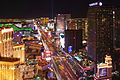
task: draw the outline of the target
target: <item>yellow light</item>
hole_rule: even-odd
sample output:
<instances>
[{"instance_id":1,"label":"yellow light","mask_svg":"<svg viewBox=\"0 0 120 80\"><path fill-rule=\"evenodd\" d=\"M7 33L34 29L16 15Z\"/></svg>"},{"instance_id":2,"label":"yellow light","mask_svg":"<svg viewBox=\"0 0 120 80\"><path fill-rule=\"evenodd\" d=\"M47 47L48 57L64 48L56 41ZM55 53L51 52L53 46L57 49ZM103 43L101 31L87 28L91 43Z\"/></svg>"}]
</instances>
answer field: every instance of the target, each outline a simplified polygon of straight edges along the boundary
<instances>
[{"instance_id":1,"label":"yellow light","mask_svg":"<svg viewBox=\"0 0 120 80\"><path fill-rule=\"evenodd\" d=\"M45 32L49 32L46 30L45 28Z\"/></svg>"},{"instance_id":2,"label":"yellow light","mask_svg":"<svg viewBox=\"0 0 120 80\"><path fill-rule=\"evenodd\" d=\"M46 54L46 56L50 56L50 54Z\"/></svg>"},{"instance_id":3,"label":"yellow light","mask_svg":"<svg viewBox=\"0 0 120 80\"><path fill-rule=\"evenodd\" d=\"M23 51L25 48L22 48Z\"/></svg>"}]
</instances>

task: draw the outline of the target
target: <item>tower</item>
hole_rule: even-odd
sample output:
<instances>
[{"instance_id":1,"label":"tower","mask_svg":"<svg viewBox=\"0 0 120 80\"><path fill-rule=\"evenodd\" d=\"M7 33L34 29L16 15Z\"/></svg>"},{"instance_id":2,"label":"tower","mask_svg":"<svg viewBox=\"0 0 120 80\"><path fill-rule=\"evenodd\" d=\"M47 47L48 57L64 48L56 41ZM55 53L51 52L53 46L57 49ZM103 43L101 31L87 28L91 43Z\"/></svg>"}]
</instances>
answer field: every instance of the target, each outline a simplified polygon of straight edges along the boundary
<instances>
[{"instance_id":1,"label":"tower","mask_svg":"<svg viewBox=\"0 0 120 80\"><path fill-rule=\"evenodd\" d=\"M106 62L107 66L112 66L112 60L111 56L107 56L106 54L105 60L105 64Z\"/></svg>"},{"instance_id":2,"label":"tower","mask_svg":"<svg viewBox=\"0 0 120 80\"><path fill-rule=\"evenodd\" d=\"M13 37L14 33L14 32L13 28L7 27L3 27L1 28L0 29L0 54L1 52L0 56L5 57L9 57L13 56L13 42L14 36Z\"/></svg>"},{"instance_id":3,"label":"tower","mask_svg":"<svg viewBox=\"0 0 120 80\"><path fill-rule=\"evenodd\" d=\"M74 51L78 52L80 48L81 50L82 46L82 29L78 29L80 30L65 30L65 51L68 52L70 51L68 50L70 46L71 48L72 46L72 51Z\"/></svg>"},{"instance_id":4,"label":"tower","mask_svg":"<svg viewBox=\"0 0 120 80\"><path fill-rule=\"evenodd\" d=\"M116 16L115 12L117 11L116 7L112 6L113 5L104 4L101 2L100 1L93 3L89 4L88 13L88 55L94 60L96 64L99 63L104 62L104 57L106 54L106 53L110 52L110 53L113 58L113 46L114 42L113 44L114 40L113 42L114 36L114 27L116 26L115 23L116 17L114 16ZM95 72L96 74L96 69ZM96 66L97 68L97 65Z\"/></svg>"},{"instance_id":5,"label":"tower","mask_svg":"<svg viewBox=\"0 0 120 80\"><path fill-rule=\"evenodd\" d=\"M53 0L51 0L51 13L52 21L54 19L53 12Z\"/></svg>"}]
</instances>

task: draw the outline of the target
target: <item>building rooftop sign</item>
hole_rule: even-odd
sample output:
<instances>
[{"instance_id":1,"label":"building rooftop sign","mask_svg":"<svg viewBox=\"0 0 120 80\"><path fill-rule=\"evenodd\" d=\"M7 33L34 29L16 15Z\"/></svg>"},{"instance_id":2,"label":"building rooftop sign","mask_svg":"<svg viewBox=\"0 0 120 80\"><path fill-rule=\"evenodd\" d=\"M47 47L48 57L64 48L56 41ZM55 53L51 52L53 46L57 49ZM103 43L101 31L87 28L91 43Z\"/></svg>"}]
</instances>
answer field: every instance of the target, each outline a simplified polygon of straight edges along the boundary
<instances>
[{"instance_id":1,"label":"building rooftop sign","mask_svg":"<svg viewBox=\"0 0 120 80\"><path fill-rule=\"evenodd\" d=\"M89 4L89 6L102 6L102 2L97 2Z\"/></svg>"}]
</instances>

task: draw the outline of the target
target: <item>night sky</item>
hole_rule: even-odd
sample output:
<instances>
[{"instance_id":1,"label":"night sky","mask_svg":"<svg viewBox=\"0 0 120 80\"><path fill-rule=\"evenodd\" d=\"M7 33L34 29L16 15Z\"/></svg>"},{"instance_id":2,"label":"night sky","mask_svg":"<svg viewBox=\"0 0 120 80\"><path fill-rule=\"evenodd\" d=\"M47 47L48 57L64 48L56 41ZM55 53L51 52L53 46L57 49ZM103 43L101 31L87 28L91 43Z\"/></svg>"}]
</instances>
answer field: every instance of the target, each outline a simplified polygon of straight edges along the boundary
<instances>
[{"instance_id":1,"label":"night sky","mask_svg":"<svg viewBox=\"0 0 120 80\"><path fill-rule=\"evenodd\" d=\"M0 1L0 18L30 18L43 17L41 16L46 17L51 17L51 0L14 0L16 1L12 0L2 0L4 1ZM85 17L87 16L88 4L88 2L89 4L90 0L54 0L54 16L59 13L68 13L72 14L72 17ZM109 1L111 3L116 3L114 4L119 3L120 5L120 0L103 0L105 1ZM91 2L98 1L96 0L92 0L91 1Z\"/></svg>"}]
</instances>

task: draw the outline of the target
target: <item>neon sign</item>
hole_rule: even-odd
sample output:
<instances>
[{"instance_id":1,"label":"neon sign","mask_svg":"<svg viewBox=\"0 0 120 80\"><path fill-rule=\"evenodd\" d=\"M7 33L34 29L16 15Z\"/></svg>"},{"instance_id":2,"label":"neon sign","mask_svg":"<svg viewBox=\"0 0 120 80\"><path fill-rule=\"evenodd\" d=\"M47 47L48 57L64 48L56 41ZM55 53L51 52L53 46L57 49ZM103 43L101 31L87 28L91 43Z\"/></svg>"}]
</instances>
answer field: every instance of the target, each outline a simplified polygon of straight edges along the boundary
<instances>
[{"instance_id":1,"label":"neon sign","mask_svg":"<svg viewBox=\"0 0 120 80\"><path fill-rule=\"evenodd\" d=\"M101 2L97 2L89 4L89 6L102 6L103 3Z\"/></svg>"},{"instance_id":2,"label":"neon sign","mask_svg":"<svg viewBox=\"0 0 120 80\"><path fill-rule=\"evenodd\" d=\"M99 6L102 6L103 3L101 2L99 2Z\"/></svg>"}]
</instances>

